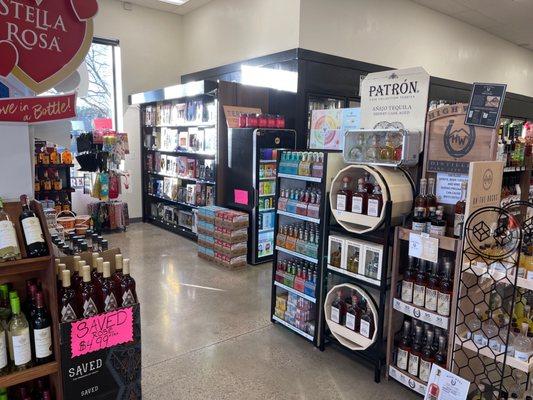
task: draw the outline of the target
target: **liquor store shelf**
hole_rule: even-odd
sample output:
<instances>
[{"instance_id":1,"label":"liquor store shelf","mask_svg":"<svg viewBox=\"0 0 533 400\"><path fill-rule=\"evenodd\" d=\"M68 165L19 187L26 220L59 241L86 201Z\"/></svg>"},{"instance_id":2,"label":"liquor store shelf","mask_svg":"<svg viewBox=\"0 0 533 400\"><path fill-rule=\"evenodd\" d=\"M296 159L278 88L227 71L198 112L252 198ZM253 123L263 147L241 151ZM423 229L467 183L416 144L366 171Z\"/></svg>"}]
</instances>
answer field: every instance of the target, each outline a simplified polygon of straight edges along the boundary
<instances>
[{"instance_id":1,"label":"liquor store shelf","mask_svg":"<svg viewBox=\"0 0 533 400\"><path fill-rule=\"evenodd\" d=\"M403 371L391 365L388 371L388 376L392 378L423 396L425 395L427 389L427 385L419 379L405 371Z\"/></svg>"},{"instance_id":2,"label":"liquor store shelf","mask_svg":"<svg viewBox=\"0 0 533 400\"><path fill-rule=\"evenodd\" d=\"M352 278L365 284L369 284L378 288L380 287L380 281L375 279L370 278L360 274L354 273L350 271L344 269L338 268L328 264L328 267L327 265L328 270L336 273L340 275Z\"/></svg>"},{"instance_id":3,"label":"liquor store shelf","mask_svg":"<svg viewBox=\"0 0 533 400\"><path fill-rule=\"evenodd\" d=\"M59 364L55 361L20 371L11 373L0 377L0 387L9 387L17 385L26 382L53 374L58 372L59 368Z\"/></svg>"},{"instance_id":4,"label":"liquor store shelf","mask_svg":"<svg viewBox=\"0 0 533 400\"><path fill-rule=\"evenodd\" d=\"M295 294L305 299L314 303L316 303L316 298L312 297L301 292L295 289L285 285L277 281L274 281L275 286L279 287L287 291Z\"/></svg>"},{"instance_id":5,"label":"liquor store shelf","mask_svg":"<svg viewBox=\"0 0 533 400\"><path fill-rule=\"evenodd\" d=\"M181 234L191 239L196 240L197 240L197 236L191 229L177 225L165 222L159 219L153 217L149 217L148 220L153 224L160 227L170 231L173 232Z\"/></svg>"},{"instance_id":6,"label":"liquor store shelf","mask_svg":"<svg viewBox=\"0 0 533 400\"><path fill-rule=\"evenodd\" d=\"M277 214L290 217L292 218L299 219L305 221L312 222L318 224L320 223L320 219L292 213L280 210L279 211L278 209Z\"/></svg>"},{"instance_id":7,"label":"liquor store shelf","mask_svg":"<svg viewBox=\"0 0 533 400\"><path fill-rule=\"evenodd\" d=\"M171 203L191 208L197 208L200 206L193 205L188 203L176 201L174 200L168 199L158 196L151 194L148 195L148 196L154 199Z\"/></svg>"},{"instance_id":8,"label":"liquor store shelf","mask_svg":"<svg viewBox=\"0 0 533 400\"><path fill-rule=\"evenodd\" d=\"M203 158L214 159L217 157L213 154L209 153L194 152L183 150L164 150L156 149L144 148L148 151L163 153L172 155L183 156L191 156L191 157L195 156Z\"/></svg>"},{"instance_id":9,"label":"liquor store shelf","mask_svg":"<svg viewBox=\"0 0 533 400\"><path fill-rule=\"evenodd\" d=\"M422 321L433 325L446 330L449 328L449 317L442 316L432 311L422 308L414 306L399 299L393 299L393 305L394 309L404 314Z\"/></svg>"},{"instance_id":10,"label":"liquor store shelf","mask_svg":"<svg viewBox=\"0 0 533 400\"><path fill-rule=\"evenodd\" d=\"M297 175L282 173L278 173L278 177L281 178L285 178L297 180L320 183L322 180L322 178L318 177L305 176L301 175Z\"/></svg>"},{"instance_id":11,"label":"liquor store shelf","mask_svg":"<svg viewBox=\"0 0 533 400\"><path fill-rule=\"evenodd\" d=\"M456 252L462 240L446 236L442 236L430 234L424 234L439 239L439 248L441 249ZM401 240L410 241L410 234L412 233L420 235L421 233L407 228L399 227L399 239Z\"/></svg>"},{"instance_id":12,"label":"liquor store shelf","mask_svg":"<svg viewBox=\"0 0 533 400\"><path fill-rule=\"evenodd\" d=\"M297 257L315 264L318 264L318 259L310 257L294 251L289 250L279 246L276 246L276 250L283 253Z\"/></svg>"},{"instance_id":13,"label":"liquor store shelf","mask_svg":"<svg viewBox=\"0 0 533 400\"><path fill-rule=\"evenodd\" d=\"M184 176L176 175L164 174L159 172L155 172L151 171L152 172L148 172L148 174L156 176L172 178L180 179L181 180L190 181L202 184L215 185L216 183L217 182L210 181L194 178Z\"/></svg>"},{"instance_id":14,"label":"liquor store shelf","mask_svg":"<svg viewBox=\"0 0 533 400\"><path fill-rule=\"evenodd\" d=\"M327 324L331 332L337 335L350 342L362 347L363 350L371 346L373 342L373 340L366 337L350 329L331 320L326 318Z\"/></svg>"},{"instance_id":15,"label":"liquor store shelf","mask_svg":"<svg viewBox=\"0 0 533 400\"><path fill-rule=\"evenodd\" d=\"M277 322L281 324L310 341L313 341L314 337L305 332L299 329L285 321L278 317L274 315L271 317Z\"/></svg>"},{"instance_id":16,"label":"liquor store shelf","mask_svg":"<svg viewBox=\"0 0 533 400\"><path fill-rule=\"evenodd\" d=\"M512 368L517 369L523 372L528 373L533 372L533 361L531 360L528 362L521 361L514 357L507 355L506 359L504 353L496 355L494 351L490 347L486 346L479 348L477 344L470 339L463 341L456 335L455 338L455 343L456 345L473 352L482 355L487 358L495 360L500 363L503 363L505 357L505 364Z\"/></svg>"}]
</instances>

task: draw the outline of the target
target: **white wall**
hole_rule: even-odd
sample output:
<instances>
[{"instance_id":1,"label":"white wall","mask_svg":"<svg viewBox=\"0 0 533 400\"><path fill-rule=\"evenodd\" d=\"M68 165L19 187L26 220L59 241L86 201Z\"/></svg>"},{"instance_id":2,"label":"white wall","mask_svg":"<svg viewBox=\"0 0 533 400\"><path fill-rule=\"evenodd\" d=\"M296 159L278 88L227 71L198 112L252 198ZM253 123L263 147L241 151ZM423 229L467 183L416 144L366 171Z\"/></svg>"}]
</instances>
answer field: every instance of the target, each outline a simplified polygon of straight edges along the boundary
<instances>
[{"instance_id":1,"label":"white wall","mask_svg":"<svg viewBox=\"0 0 533 400\"><path fill-rule=\"evenodd\" d=\"M213 1L183 16L183 57L185 61L184 73L194 72L231 63L298 47L300 4L300 0L213 0Z\"/></svg>"},{"instance_id":2,"label":"white wall","mask_svg":"<svg viewBox=\"0 0 533 400\"><path fill-rule=\"evenodd\" d=\"M526 50L486 32L407 0L301 0L300 33L299 46L303 48L396 68L422 66L433 76L466 82L483 81L509 84L508 91L533 96L533 52Z\"/></svg>"}]
</instances>

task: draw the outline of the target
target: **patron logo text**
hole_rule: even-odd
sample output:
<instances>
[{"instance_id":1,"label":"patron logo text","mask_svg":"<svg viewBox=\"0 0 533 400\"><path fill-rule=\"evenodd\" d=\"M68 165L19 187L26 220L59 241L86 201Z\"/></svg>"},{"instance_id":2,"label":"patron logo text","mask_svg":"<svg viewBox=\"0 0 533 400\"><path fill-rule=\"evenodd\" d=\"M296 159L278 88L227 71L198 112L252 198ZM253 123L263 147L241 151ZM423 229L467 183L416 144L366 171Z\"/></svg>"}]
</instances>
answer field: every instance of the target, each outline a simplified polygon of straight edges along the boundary
<instances>
[{"instance_id":1,"label":"patron logo text","mask_svg":"<svg viewBox=\"0 0 533 400\"><path fill-rule=\"evenodd\" d=\"M400 95L413 94L418 93L418 81L413 81L409 82L405 81L401 83L388 83L380 85L371 85L369 88L369 96L374 97L394 95Z\"/></svg>"}]
</instances>

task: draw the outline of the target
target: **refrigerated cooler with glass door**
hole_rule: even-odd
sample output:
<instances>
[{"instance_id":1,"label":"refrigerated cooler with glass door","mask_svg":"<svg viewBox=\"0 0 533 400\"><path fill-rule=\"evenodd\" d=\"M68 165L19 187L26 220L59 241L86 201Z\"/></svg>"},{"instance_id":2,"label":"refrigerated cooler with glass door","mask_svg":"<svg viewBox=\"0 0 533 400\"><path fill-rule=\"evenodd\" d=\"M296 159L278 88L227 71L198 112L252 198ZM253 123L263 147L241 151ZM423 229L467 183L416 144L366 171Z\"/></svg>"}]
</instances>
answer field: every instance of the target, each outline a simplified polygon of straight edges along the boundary
<instances>
[{"instance_id":1,"label":"refrigerated cooler with glass door","mask_svg":"<svg viewBox=\"0 0 533 400\"><path fill-rule=\"evenodd\" d=\"M240 128L228 130L228 162L226 173L225 191L226 195L225 204L231 208L248 212L250 216L250 225L248 239L248 263L255 264L270 262L273 256L274 244L276 177L277 154L279 149L294 149L296 144L296 131L284 129L267 129Z\"/></svg>"}]
</instances>

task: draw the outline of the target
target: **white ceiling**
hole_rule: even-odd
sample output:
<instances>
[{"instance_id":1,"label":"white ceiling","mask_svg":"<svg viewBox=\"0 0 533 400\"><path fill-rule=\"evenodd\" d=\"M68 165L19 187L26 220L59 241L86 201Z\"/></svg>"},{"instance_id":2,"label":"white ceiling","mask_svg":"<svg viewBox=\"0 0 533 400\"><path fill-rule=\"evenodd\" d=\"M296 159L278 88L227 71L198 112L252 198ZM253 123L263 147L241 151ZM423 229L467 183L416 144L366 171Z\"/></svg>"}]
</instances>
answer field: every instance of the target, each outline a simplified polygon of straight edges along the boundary
<instances>
[{"instance_id":1,"label":"white ceiling","mask_svg":"<svg viewBox=\"0 0 533 400\"><path fill-rule=\"evenodd\" d=\"M533 50L533 0L411 0L417 3L455 18L477 27L520 46Z\"/></svg>"},{"instance_id":2,"label":"white ceiling","mask_svg":"<svg viewBox=\"0 0 533 400\"><path fill-rule=\"evenodd\" d=\"M208 3L213 0L190 0L186 3L182 5L177 5L166 3L162 1L156 0L125 0L127 2L135 4L142 6L183 15L184 15Z\"/></svg>"}]
</instances>

